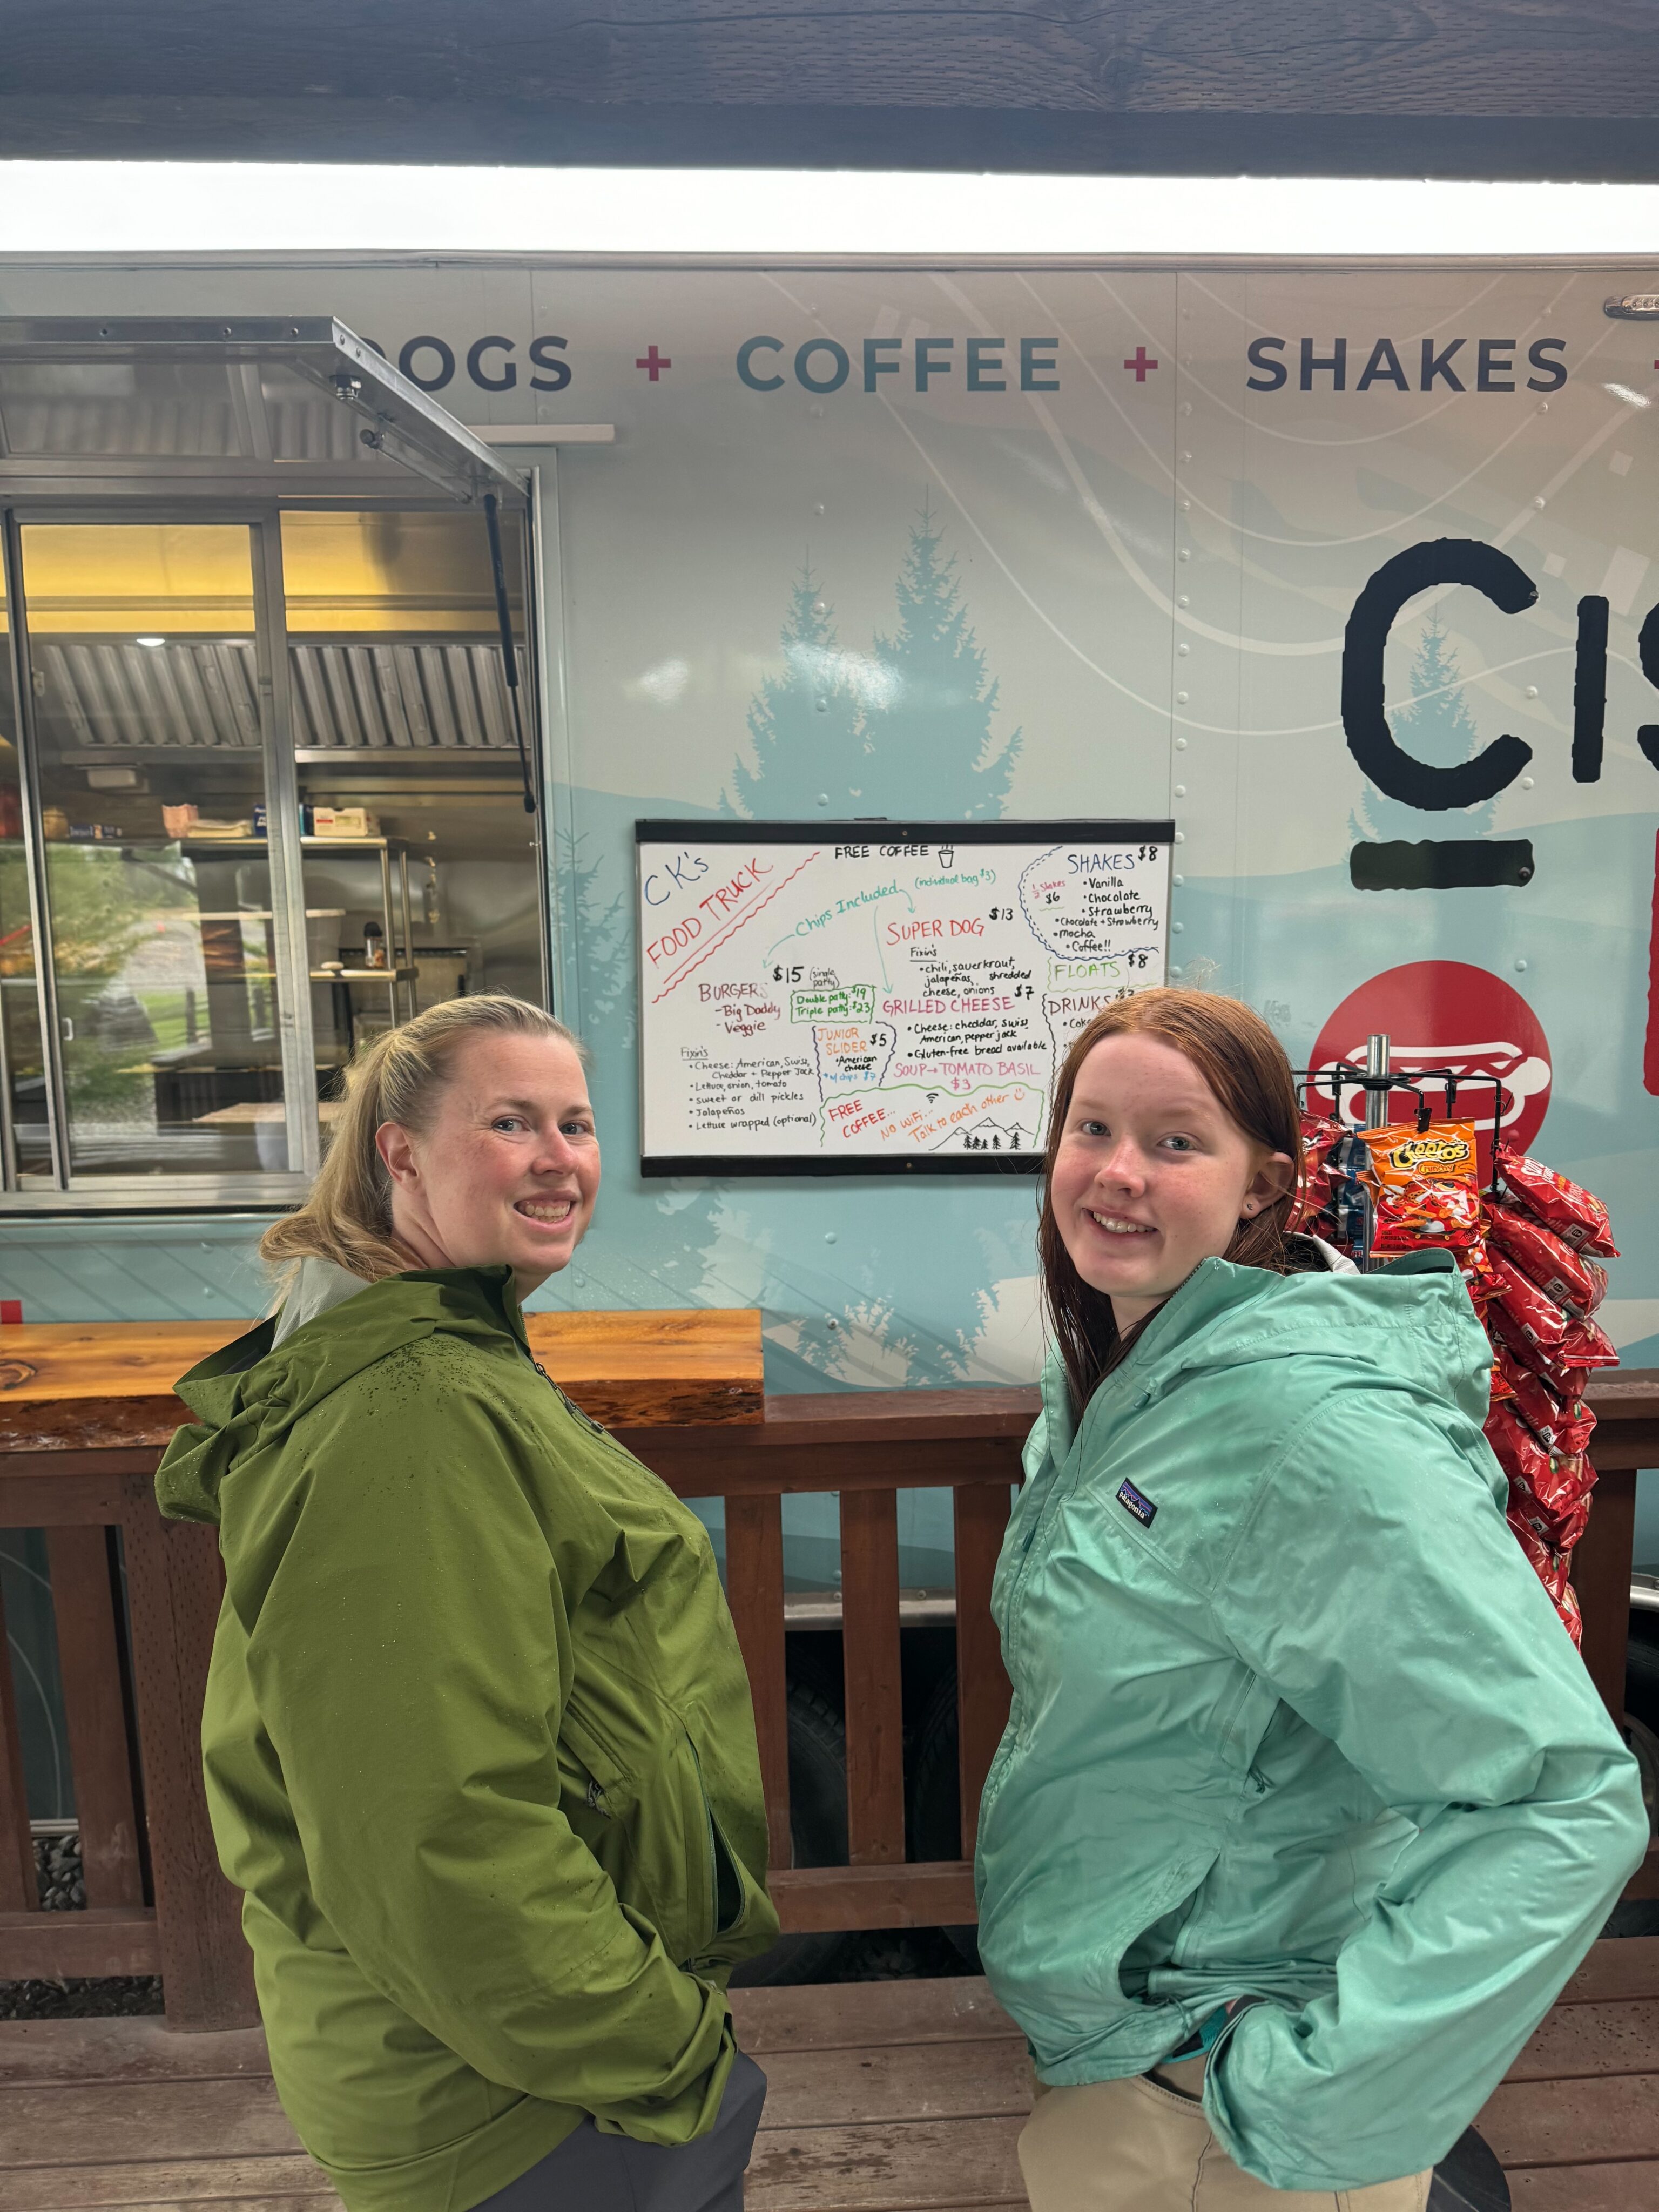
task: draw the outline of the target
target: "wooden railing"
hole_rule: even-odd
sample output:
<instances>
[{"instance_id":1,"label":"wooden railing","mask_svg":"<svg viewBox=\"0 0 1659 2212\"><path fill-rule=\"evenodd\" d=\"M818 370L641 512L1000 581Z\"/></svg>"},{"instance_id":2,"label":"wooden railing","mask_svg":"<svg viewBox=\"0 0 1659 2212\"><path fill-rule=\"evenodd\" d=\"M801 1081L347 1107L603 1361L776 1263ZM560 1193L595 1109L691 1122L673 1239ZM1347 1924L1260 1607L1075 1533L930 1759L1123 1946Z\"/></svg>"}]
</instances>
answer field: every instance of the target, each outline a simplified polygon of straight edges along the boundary
<instances>
[{"instance_id":1,"label":"wooden railing","mask_svg":"<svg viewBox=\"0 0 1659 2212\"><path fill-rule=\"evenodd\" d=\"M70 1759L85 1869L86 1911L40 1911L22 1774L15 1690L9 1660L0 1673L0 1978L162 1973L170 2018L189 2027L246 2024L254 2017L248 1954L240 1934L237 1899L218 1872L201 1783L200 1711L223 1580L213 1528L162 1522L155 1505L153 1447L0 1456L0 1527L40 1527L46 1531Z\"/></svg>"},{"instance_id":2,"label":"wooden railing","mask_svg":"<svg viewBox=\"0 0 1659 2212\"><path fill-rule=\"evenodd\" d=\"M975 1918L971 1864L976 1805L1008 1712L1009 1691L989 1603L992 1581L1019 1471L1019 1449L1035 1417L1035 1394L1025 1389L974 1389L774 1397L761 1425L724 1431L660 1427L617 1434L683 1498L725 1499L727 1594L752 1686L774 1867L770 1887L786 1930L962 1924ZM791 1867L781 1502L786 1493L838 1493L849 1864L844 1868ZM957 1860L907 1864L896 1492L942 1486L953 1493L959 1778L963 1832Z\"/></svg>"},{"instance_id":3,"label":"wooden railing","mask_svg":"<svg viewBox=\"0 0 1659 2212\"><path fill-rule=\"evenodd\" d=\"M1006 1715L1008 1694L988 1599L1035 1397L1025 1389L889 1392L771 1399L762 1419L618 1426L617 1433L682 1497L726 1500L728 1595L752 1683L780 1915L790 1930L964 1923L975 1917L970 1869L974 1808ZM86 1911L40 1911L21 1777L15 1697L0 1632L0 1978L161 1973L170 2023L201 2030L252 2023L256 2015L236 1895L218 1873L201 1785L198 1715L223 1581L213 1529L161 1520L151 1488L160 1440L75 1449L63 1424L46 1447L0 1449L0 1526L46 1531L68 1739L85 1866ZM800 1492L840 1498L848 1850L844 1867L791 1866L781 1499ZM906 1864L896 1499L899 1490L941 1487L953 1492L961 1799L964 1830L956 1858ZM1659 1371L1600 1390L1601 1487L1580 1559L1586 1658L1614 1711L1621 1705L1636 1465L1659 1464ZM1627 1894L1659 1895L1659 1859L1652 1856Z\"/></svg>"},{"instance_id":4,"label":"wooden railing","mask_svg":"<svg viewBox=\"0 0 1659 2212\"><path fill-rule=\"evenodd\" d=\"M1008 1694L989 1610L990 1587L1030 1410L1027 1392L964 1391L774 1400L762 1424L619 1428L617 1433L684 1498L726 1499L728 1596L752 1684L780 1917L792 1930L947 1924L972 1921L972 1814L1006 1715ZM72 1777L86 1872L86 1911L39 1911L10 1667L0 1669L0 1978L161 1973L170 2021L195 2029L248 2023L255 2015L237 1897L217 1871L200 1779L199 1710L223 1583L214 1529L161 1520L151 1487L159 1450L148 1448L0 1452L0 1525L46 1529ZM849 1864L843 1868L791 1867L781 1498L802 1491L840 1493ZM957 1859L907 1866L896 1500L899 1487L948 1486L954 1492L961 1795L967 1829ZM125 1554L129 1666L118 1561Z\"/></svg>"}]
</instances>

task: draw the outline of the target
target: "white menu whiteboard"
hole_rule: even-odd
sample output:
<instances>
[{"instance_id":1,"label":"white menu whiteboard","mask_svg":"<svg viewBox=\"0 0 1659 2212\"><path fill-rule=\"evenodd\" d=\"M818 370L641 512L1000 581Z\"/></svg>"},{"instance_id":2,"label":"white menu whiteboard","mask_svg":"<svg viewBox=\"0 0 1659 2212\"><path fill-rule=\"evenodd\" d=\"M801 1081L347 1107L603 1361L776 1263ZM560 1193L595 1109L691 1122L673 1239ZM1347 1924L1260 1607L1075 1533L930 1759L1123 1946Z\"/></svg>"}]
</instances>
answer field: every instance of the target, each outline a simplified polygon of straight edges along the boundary
<instances>
[{"instance_id":1,"label":"white menu whiteboard","mask_svg":"<svg viewBox=\"0 0 1659 2212\"><path fill-rule=\"evenodd\" d=\"M1002 1171L1040 1166L1052 1078L1073 1037L1102 1005L1165 979L1171 823L1134 821L896 824L872 823L759 823L653 820L636 823L640 939L642 1170L652 1175Z\"/></svg>"}]
</instances>

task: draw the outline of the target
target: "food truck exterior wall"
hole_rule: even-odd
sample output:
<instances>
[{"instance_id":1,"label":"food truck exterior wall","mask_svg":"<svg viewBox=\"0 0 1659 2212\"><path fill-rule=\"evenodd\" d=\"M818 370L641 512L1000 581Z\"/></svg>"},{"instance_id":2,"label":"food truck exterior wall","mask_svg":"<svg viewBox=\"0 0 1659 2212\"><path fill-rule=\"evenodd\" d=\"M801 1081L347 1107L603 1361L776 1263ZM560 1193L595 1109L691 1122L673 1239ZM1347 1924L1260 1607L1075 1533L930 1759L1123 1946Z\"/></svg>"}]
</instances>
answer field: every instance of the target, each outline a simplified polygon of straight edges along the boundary
<instances>
[{"instance_id":1,"label":"food truck exterior wall","mask_svg":"<svg viewBox=\"0 0 1659 2212\"><path fill-rule=\"evenodd\" d=\"M632 827L636 817L1175 817L1172 975L1257 1005L1300 1066L1389 1030L1401 1055L1504 1073L1522 1137L1607 1200L1625 1250L1604 1317L1628 1360L1659 1363L1659 1043L1648 1012L1659 758L1659 617L1644 674L1641 627L1659 596L1659 325L1608 318L1603 301L1649 288L1650 270L1598 265L1079 266L576 265L513 259L259 258L0 264L0 313L335 313L474 426L614 426L615 440L518 449L539 468L557 1008L591 1036L608 1176L597 1226L576 1267L543 1297L576 1304L758 1304L775 1389L1027 1379L1040 1355L1029 1179L649 1182L639 1176ZM0 1229L0 1286L37 1320L250 1310L253 1223L194 1215L173 1221L9 1223ZM936 1581L940 1532L914 1521L906 1580ZM1403 760L1377 737L1378 672ZM1414 867L1440 887L1358 888Z\"/></svg>"}]
</instances>

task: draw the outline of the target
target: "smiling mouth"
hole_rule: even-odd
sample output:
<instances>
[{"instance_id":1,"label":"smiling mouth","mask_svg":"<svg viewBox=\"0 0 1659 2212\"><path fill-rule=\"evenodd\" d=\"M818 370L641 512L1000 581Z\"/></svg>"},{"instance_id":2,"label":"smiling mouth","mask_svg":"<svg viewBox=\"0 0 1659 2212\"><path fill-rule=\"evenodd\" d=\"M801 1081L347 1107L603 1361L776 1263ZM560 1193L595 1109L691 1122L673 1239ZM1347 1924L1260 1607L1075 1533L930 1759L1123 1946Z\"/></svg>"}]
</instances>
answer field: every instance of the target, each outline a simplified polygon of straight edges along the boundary
<instances>
[{"instance_id":1,"label":"smiling mouth","mask_svg":"<svg viewBox=\"0 0 1659 2212\"><path fill-rule=\"evenodd\" d=\"M514 1210L526 1218L544 1225L559 1225L568 1220L574 1213L575 1200L570 1196L556 1199L525 1199L515 1202Z\"/></svg>"},{"instance_id":2,"label":"smiling mouth","mask_svg":"<svg viewBox=\"0 0 1659 2212\"><path fill-rule=\"evenodd\" d=\"M1152 1225L1132 1221L1122 1217L1098 1212L1088 1208L1089 1218L1107 1234L1125 1237L1146 1236L1157 1233Z\"/></svg>"}]
</instances>

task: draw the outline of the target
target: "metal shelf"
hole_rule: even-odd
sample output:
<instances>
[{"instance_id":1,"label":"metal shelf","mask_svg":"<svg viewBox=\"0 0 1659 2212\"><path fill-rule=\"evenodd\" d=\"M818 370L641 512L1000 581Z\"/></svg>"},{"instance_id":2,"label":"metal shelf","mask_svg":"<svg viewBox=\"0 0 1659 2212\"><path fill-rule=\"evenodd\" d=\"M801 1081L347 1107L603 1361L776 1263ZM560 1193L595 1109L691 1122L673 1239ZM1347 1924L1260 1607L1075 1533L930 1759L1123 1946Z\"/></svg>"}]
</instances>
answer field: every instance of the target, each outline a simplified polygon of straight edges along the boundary
<instances>
[{"instance_id":1,"label":"metal shelf","mask_svg":"<svg viewBox=\"0 0 1659 2212\"><path fill-rule=\"evenodd\" d=\"M190 855L216 851L269 854L271 842L266 836L245 838L188 837L176 841L156 837L102 841L108 845L178 842L181 851ZM302 836L298 843L307 851L403 852L408 848L408 840L397 838ZM86 844L95 841L74 841Z\"/></svg>"},{"instance_id":2,"label":"metal shelf","mask_svg":"<svg viewBox=\"0 0 1659 2212\"><path fill-rule=\"evenodd\" d=\"M415 967L399 967L395 969L386 968L339 969L323 969L310 970L312 981L345 981L410 982L416 980L417 972Z\"/></svg>"}]
</instances>

